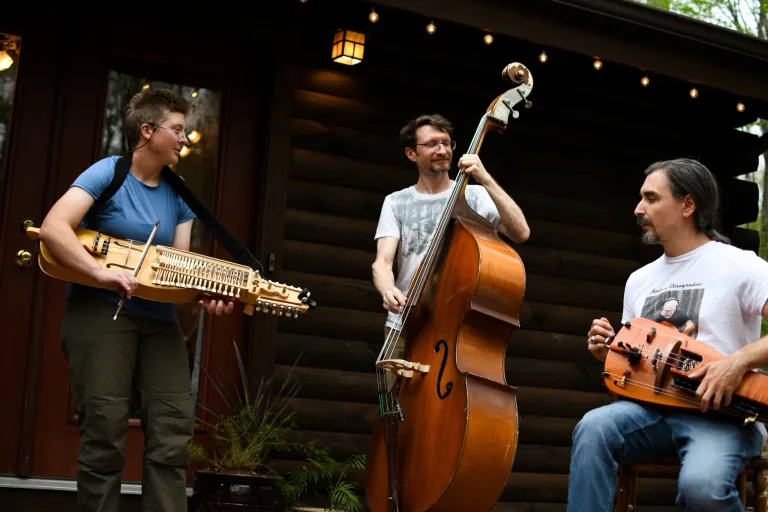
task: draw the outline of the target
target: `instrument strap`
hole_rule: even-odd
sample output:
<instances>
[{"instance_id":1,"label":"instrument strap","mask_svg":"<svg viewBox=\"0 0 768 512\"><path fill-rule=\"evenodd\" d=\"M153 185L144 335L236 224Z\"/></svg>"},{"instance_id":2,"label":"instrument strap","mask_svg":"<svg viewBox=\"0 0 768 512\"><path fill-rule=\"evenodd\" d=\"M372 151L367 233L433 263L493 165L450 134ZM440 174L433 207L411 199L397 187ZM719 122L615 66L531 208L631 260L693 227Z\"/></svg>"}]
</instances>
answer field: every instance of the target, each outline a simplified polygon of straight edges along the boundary
<instances>
[{"instance_id":1,"label":"instrument strap","mask_svg":"<svg viewBox=\"0 0 768 512\"><path fill-rule=\"evenodd\" d=\"M235 258L237 263L246 265L264 275L263 266L248 249L239 242L206 207L185 184L184 179L166 166L162 170L162 175L175 191L177 195L181 197L202 223L208 227L226 250ZM94 203L89 212L101 207L113 196L122 185L130 170L133 152L120 157L116 163L114 177L100 196Z\"/></svg>"}]
</instances>

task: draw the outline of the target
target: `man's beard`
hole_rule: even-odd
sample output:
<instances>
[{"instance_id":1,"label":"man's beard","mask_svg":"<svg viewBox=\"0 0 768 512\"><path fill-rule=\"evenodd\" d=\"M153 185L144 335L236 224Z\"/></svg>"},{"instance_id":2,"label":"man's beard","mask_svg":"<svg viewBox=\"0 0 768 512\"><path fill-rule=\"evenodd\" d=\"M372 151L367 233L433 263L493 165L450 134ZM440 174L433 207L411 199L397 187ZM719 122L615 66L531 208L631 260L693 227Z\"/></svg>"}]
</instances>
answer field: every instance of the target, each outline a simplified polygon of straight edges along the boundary
<instances>
[{"instance_id":1,"label":"man's beard","mask_svg":"<svg viewBox=\"0 0 768 512\"><path fill-rule=\"evenodd\" d=\"M440 174L448 172L450 169L450 161L442 160L430 165L429 169L432 174Z\"/></svg>"},{"instance_id":2,"label":"man's beard","mask_svg":"<svg viewBox=\"0 0 768 512\"><path fill-rule=\"evenodd\" d=\"M659 236L649 221L644 217L638 217L637 222L641 227L648 226L648 229L642 233L641 240L644 244L652 245L656 245L661 244L661 240Z\"/></svg>"}]
</instances>

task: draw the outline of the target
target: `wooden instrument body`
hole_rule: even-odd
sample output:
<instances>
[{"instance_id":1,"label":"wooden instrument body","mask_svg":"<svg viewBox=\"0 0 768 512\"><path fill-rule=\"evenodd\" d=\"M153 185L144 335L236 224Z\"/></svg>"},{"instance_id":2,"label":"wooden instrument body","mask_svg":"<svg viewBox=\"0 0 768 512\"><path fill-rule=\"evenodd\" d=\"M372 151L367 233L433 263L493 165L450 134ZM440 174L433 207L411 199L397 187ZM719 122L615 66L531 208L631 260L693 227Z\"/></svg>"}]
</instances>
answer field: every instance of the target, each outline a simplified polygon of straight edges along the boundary
<instances>
[{"instance_id":1,"label":"wooden instrument body","mask_svg":"<svg viewBox=\"0 0 768 512\"><path fill-rule=\"evenodd\" d=\"M302 295L307 292L295 287L262 279L258 272L246 266L170 247L150 245L142 262L145 244L112 237L96 231L78 227L73 231L81 244L101 267L112 272L127 271L133 273L137 266L142 263L136 276L138 284L131 296L159 302L182 303L207 298L241 302L245 304L244 312L249 315L256 311L295 317L311 308L302 299ZM45 244L40 240L38 262L42 271L48 276L69 282L100 288L104 287L90 277L60 264ZM29 238L38 239L39 228L27 228Z\"/></svg>"},{"instance_id":2,"label":"wooden instrument body","mask_svg":"<svg viewBox=\"0 0 768 512\"><path fill-rule=\"evenodd\" d=\"M494 506L503 490L514 461L518 438L516 388L507 385L504 364L507 341L514 328L519 326L519 311L525 288L524 266L518 254L501 240L489 223L469 209L461 197L452 226L448 228L438 261L430 274L418 307L411 311L405 333L405 359L429 365L431 370L403 380L398 395L405 419L398 425L397 464L400 510L404 512L472 510L477 511L489 510ZM382 422L374 427L369 451L366 472L367 498L373 512L386 512L388 507L387 462Z\"/></svg>"},{"instance_id":3,"label":"wooden instrument body","mask_svg":"<svg viewBox=\"0 0 768 512\"><path fill-rule=\"evenodd\" d=\"M622 327L611 342L605 365L603 376L605 385L611 395L651 405L680 410L700 410L700 400L694 393L700 381L687 378L691 373L707 364L723 359L724 355L697 340L679 332L674 328L643 318L635 318ZM730 407L721 408L718 412L759 421L768 421L768 376L757 372L749 371L734 392ZM709 406L707 413L718 413ZM633 348L640 356L632 356Z\"/></svg>"}]
</instances>

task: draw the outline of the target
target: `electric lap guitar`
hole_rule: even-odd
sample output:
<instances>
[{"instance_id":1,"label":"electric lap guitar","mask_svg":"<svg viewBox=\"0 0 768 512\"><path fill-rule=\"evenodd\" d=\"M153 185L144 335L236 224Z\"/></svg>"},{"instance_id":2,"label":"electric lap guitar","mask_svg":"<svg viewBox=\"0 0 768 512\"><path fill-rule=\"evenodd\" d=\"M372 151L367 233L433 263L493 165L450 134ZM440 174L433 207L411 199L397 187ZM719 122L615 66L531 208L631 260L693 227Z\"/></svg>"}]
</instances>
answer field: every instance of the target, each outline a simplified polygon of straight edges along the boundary
<instances>
[{"instance_id":1,"label":"electric lap guitar","mask_svg":"<svg viewBox=\"0 0 768 512\"><path fill-rule=\"evenodd\" d=\"M220 299L226 302L235 300L244 303L244 313L250 315L257 312L295 318L316 306L308 290L264 279L256 269L235 263L169 247L150 244L158 228L158 221L147 243L116 238L96 231L78 227L74 231L84 249L105 269L111 271L131 270L139 283L132 295L153 301L177 303L194 302L203 298ZM65 281L99 288L103 288L98 282L80 272L61 265L43 242L39 240L39 228L26 227L26 235L39 243L38 263L41 269L48 276Z\"/></svg>"},{"instance_id":2,"label":"electric lap guitar","mask_svg":"<svg viewBox=\"0 0 768 512\"><path fill-rule=\"evenodd\" d=\"M700 380L690 378L690 374L707 364L723 359L723 355L700 341L680 332L675 328L643 318L636 318L625 323L612 339L605 340L609 350L602 375L609 394L638 402L691 412L700 408L701 400L696 394ZM744 419L744 424L758 421L768 423L768 375L754 371L748 371L734 392L729 406L719 408L720 413ZM707 410L707 414L719 412L711 406Z\"/></svg>"}]
</instances>

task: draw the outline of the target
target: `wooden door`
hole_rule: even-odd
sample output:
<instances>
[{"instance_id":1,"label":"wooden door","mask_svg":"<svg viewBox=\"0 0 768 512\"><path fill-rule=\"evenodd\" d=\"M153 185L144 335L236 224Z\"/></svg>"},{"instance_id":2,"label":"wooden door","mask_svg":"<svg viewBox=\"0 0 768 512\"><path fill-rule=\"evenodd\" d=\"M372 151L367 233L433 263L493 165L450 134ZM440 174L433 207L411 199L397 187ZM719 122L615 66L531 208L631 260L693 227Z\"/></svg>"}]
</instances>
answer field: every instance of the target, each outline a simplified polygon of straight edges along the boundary
<instances>
[{"instance_id":1,"label":"wooden door","mask_svg":"<svg viewBox=\"0 0 768 512\"><path fill-rule=\"evenodd\" d=\"M47 87L55 87L56 106L40 114L38 126L49 126L48 167L42 161L35 167L12 166L13 175L25 178L7 183L4 225L12 228L28 218L38 226L49 208L67 189L78 175L99 158L124 152L120 115L124 102L143 87L169 87L183 93L195 107L190 117L190 128L202 135L176 167L191 189L240 241L249 246L255 230L253 215L258 208L261 140L261 89L266 77L242 66L243 56L234 50L224 57L215 48L196 50L195 55L181 55L172 44L139 49L97 28L70 40L66 58L58 62L61 79L49 81ZM19 344L28 347L27 354L15 354L15 364L24 366L23 399L5 417L24 417L16 443L7 442L7 463L2 471L41 477L75 478L79 437L70 390L67 364L62 353L59 332L67 284L44 276L35 266L16 270L3 260L3 270L12 269L15 276L1 275L2 306L14 302L13 286L18 286L19 274L24 281L24 302L13 310L24 329L18 328ZM177 309L188 342L191 378L199 382L198 399L214 409L221 406L192 361L197 358L203 365L235 376L236 370L232 340L243 348L248 320L238 303L232 315L219 317L202 314L193 303ZM140 481L143 438L137 414L130 420L123 481ZM195 220L191 251L229 260L233 259L213 238L210 230ZM34 253L34 245L20 236L5 234L2 254L15 254L21 244ZM37 202L20 200L19 194L29 194L31 183L37 183ZM43 77L33 76L30 88L43 87ZM168 41L183 40L184 34L164 33ZM206 445L204 428L197 427L196 434ZM31 62L30 67L44 67L44 62ZM45 60L43 52L33 58ZM120 32L114 25L108 30Z\"/></svg>"}]
</instances>

